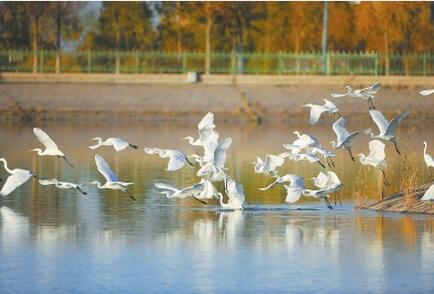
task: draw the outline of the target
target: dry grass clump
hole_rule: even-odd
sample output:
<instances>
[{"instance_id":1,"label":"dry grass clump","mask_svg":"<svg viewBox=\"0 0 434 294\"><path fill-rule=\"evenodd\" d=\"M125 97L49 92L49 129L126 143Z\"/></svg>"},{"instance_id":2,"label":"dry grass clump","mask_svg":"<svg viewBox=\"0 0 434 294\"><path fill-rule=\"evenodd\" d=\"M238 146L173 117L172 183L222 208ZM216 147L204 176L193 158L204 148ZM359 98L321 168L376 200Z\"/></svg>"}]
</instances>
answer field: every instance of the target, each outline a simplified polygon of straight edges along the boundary
<instances>
[{"instance_id":1,"label":"dry grass clump","mask_svg":"<svg viewBox=\"0 0 434 294\"><path fill-rule=\"evenodd\" d=\"M359 168L359 169L355 182L355 198L354 200L355 204L355 208L365 208L366 206L366 194L367 174L367 169Z\"/></svg>"},{"instance_id":2,"label":"dry grass clump","mask_svg":"<svg viewBox=\"0 0 434 294\"><path fill-rule=\"evenodd\" d=\"M417 187L417 168L415 154L407 155L409 154L404 154L401 159L400 180L400 189L404 195L404 205L407 209L411 207L415 204L416 200L415 192Z\"/></svg>"}]
</instances>

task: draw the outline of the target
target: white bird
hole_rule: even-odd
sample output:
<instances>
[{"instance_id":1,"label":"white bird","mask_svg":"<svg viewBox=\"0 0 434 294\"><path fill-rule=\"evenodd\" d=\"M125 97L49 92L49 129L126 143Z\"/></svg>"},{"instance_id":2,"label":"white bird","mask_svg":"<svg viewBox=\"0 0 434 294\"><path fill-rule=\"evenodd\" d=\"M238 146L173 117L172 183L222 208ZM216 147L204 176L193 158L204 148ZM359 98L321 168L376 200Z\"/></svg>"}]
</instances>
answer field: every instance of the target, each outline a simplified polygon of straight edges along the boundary
<instances>
[{"instance_id":1,"label":"white bird","mask_svg":"<svg viewBox=\"0 0 434 294\"><path fill-rule=\"evenodd\" d=\"M121 151L129 147L136 149L138 148L138 146L131 144L124 140L120 138L112 137L109 138L104 141L101 137L96 137L91 140L97 140L97 144L88 147L91 149L96 149L102 146L113 146L113 147L116 151L117 152Z\"/></svg>"},{"instance_id":2,"label":"white bird","mask_svg":"<svg viewBox=\"0 0 434 294\"><path fill-rule=\"evenodd\" d=\"M73 166L68 160L64 154L58 147L56 144L42 129L38 128L33 128L33 131L38 140L45 146L45 150L43 152L42 149L38 148L31 149L31 151L37 151L37 154L41 156L56 156L60 158L63 158L72 168Z\"/></svg>"},{"instance_id":3,"label":"white bird","mask_svg":"<svg viewBox=\"0 0 434 294\"><path fill-rule=\"evenodd\" d=\"M390 186L390 184L388 180L385 171L386 166L387 168L387 163L385 159L386 156L385 151L385 144L382 142L378 140L373 140L369 142L369 148L370 152L368 156L366 156L362 153L358 153L360 163L364 165L370 165L382 171L383 175L383 181L385 185Z\"/></svg>"},{"instance_id":4,"label":"white bird","mask_svg":"<svg viewBox=\"0 0 434 294\"><path fill-rule=\"evenodd\" d=\"M308 148L307 152L312 155L315 156L315 155L319 155L326 159L327 163L329 167L335 167L334 161L330 158L336 156L336 154L329 150L328 150L321 146L318 147L316 147Z\"/></svg>"},{"instance_id":5,"label":"white bird","mask_svg":"<svg viewBox=\"0 0 434 294\"><path fill-rule=\"evenodd\" d=\"M276 177L275 181L271 183L267 186L263 188L259 188L260 191L265 191L271 188L276 184L282 184L286 190L287 194L285 200L286 203L292 204L298 201L303 194L304 186L304 178L296 174L287 174L280 177Z\"/></svg>"},{"instance_id":6,"label":"white bird","mask_svg":"<svg viewBox=\"0 0 434 294\"><path fill-rule=\"evenodd\" d=\"M55 178L51 179L39 179L39 183L42 185L54 185L56 188L61 189L72 189L70 188L76 189L81 193L84 195L87 195L87 192L84 191L80 188L84 185L82 184L78 184L69 182L59 181Z\"/></svg>"},{"instance_id":7,"label":"white bird","mask_svg":"<svg viewBox=\"0 0 434 294\"><path fill-rule=\"evenodd\" d=\"M434 89L426 89L428 90L423 90L419 92L420 94L420 95L424 96L428 96L433 94L434 93Z\"/></svg>"},{"instance_id":8,"label":"white bird","mask_svg":"<svg viewBox=\"0 0 434 294\"><path fill-rule=\"evenodd\" d=\"M349 153L352 160L355 161L355 160L352 154L351 149L352 147L351 142L354 137L360 133L359 131L354 132L350 133L345 129L344 125L346 121L345 117L341 117L333 124L332 128L335 133L337 137L337 141L330 141L331 145L335 148L348 150Z\"/></svg>"},{"instance_id":9,"label":"white bird","mask_svg":"<svg viewBox=\"0 0 434 294\"><path fill-rule=\"evenodd\" d=\"M329 171L326 173L320 171L318 175L317 176L312 178L312 180L315 186L320 189L324 189L335 190L335 206L337 202L337 199L342 206L342 203L340 199L340 196L338 191L343 185L340 180L336 173L332 172L334 171Z\"/></svg>"},{"instance_id":10,"label":"white bird","mask_svg":"<svg viewBox=\"0 0 434 294\"><path fill-rule=\"evenodd\" d=\"M297 161L308 161L311 163L317 163L323 168L325 168L324 164L321 162L320 158L312 154L304 153L299 153L285 152L281 154L282 158L289 158L290 160Z\"/></svg>"},{"instance_id":11,"label":"white bird","mask_svg":"<svg viewBox=\"0 0 434 294\"><path fill-rule=\"evenodd\" d=\"M228 202L224 203L223 196L221 193L218 193L218 197L220 204L223 209L232 210L238 210L243 209L243 207L245 200L244 190L242 186L242 185L237 184L233 179L226 175L224 183L225 188L225 192L228 198Z\"/></svg>"},{"instance_id":12,"label":"white bird","mask_svg":"<svg viewBox=\"0 0 434 294\"><path fill-rule=\"evenodd\" d=\"M331 93L330 95L335 98L348 96L349 97L359 98L368 100L369 109L375 109L374 104L373 106L372 100L381 87L381 84L377 83L365 88L355 90L354 91L350 85L345 86L347 92L342 94L338 93Z\"/></svg>"},{"instance_id":13,"label":"white bird","mask_svg":"<svg viewBox=\"0 0 434 294\"><path fill-rule=\"evenodd\" d=\"M277 171L276 170L276 169L284 164L285 160L279 155L273 155L269 154L265 156L264 160L257 156L257 161L253 162L254 166L254 172L257 173L261 174L263 173L269 175L275 175Z\"/></svg>"},{"instance_id":14,"label":"white bird","mask_svg":"<svg viewBox=\"0 0 434 294\"><path fill-rule=\"evenodd\" d=\"M195 173L199 177L203 177L207 179L212 182L217 182L224 181L224 179L226 175L226 168L217 167L212 163L208 163L204 165Z\"/></svg>"},{"instance_id":15,"label":"white bird","mask_svg":"<svg viewBox=\"0 0 434 294\"><path fill-rule=\"evenodd\" d=\"M189 161L186 155L182 152L177 150L167 149L153 148L149 148L145 147L144 152L148 154L157 154L162 158L169 158L169 160L166 171L175 171L180 169L187 163L193 166L195 165Z\"/></svg>"},{"instance_id":16,"label":"white bird","mask_svg":"<svg viewBox=\"0 0 434 294\"><path fill-rule=\"evenodd\" d=\"M204 187L203 183L194 184L194 185L181 189L171 185L163 183L155 183L154 186L163 191L157 192L164 195L168 198L182 198L180 199L191 197L200 202L204 204L208 204L206 202L198 198L202 195L203 195Z\"/></svg>"},{"instance_id":17,"label":"white bird","mask_svg":"<svg viewBox=\"0 0 434 294\"><path fill-rule=\"evenodd\" d=\"M331 114L336 113L337 113L341 116L338 109L334 103L326 99L322 99L326 102L322 105L314 104L309 103L302 106L303 107L310 107L310 117L309 122L312 126L313 125L317 123L320 117L323 112L327 112Z\"/></svg>"},{"instance_id":18,"label":"white bird","mask_svg":"<svg viewBox=\"0 0 434 294\"><path fill-rule=\"evenodd\" d=\"M337 191L338 188L336 187L327 187L325 188L316 190L306 189L303 190L303 195L306 196L310 196L315 198L316 199L324 199L326 204L329 209L333 209L333 208L329 201L329 194Z\"/></svg>"},{"instance_id":19,"label":"white bird","mask_svg":"<svg viewBox=\"0 0 434 294\"><path fill-rule=\"evenodd\" d=\"M91 182L91 184L96 184L98 189L106 189L119 190L127 194L131 199L136 200L128 191L126 187L133 184L129 182L120 182L117 176L111 169L107 163L102 156L95 154L95 160L97 167L98 171L103 175L107 182L103 185L97 180Z\"/></svg>"},{"instance_id":20,"label":"white bird","mask_svg":"<svg viewBox=\"0 0 434 294\"><path fill-rule=\"evenodd\" d=\"M198 125L198 130L199 138L195 140L192 136L188 136L184 138L183 139L188 141L190 145L197 146L204 146L210 139L214 140L218 139L218 133L214 130L216 126L214 123L214 115L211 111L202 118Z\"/></svg>"},{"instance_id":21,"label":"white bird","mask_svg":"<svg viewBox=\"0 0 434 294\"><path fill-rule=\"evenodd\" d=\"M427 147L427 143L426 141L422 144L424 144L424 160L427 166L429 172L431 173L430 168L431 167L433 167L434 169L434 159L431 155L426 153Z\"/></svg>"},{"instance_id":22,"label":"white bird","mask_svg":"<svg viewBox=\"0 0 434 294\"><path fill-rule=\"evenodd\" d=\"M420 199L423 201L429 201L434 200L434 184L430 186L424 194L422 198Z\"/></svg>"},{"instance_id":23,"label":"white bird","mask_svg":"<svg viewBox=\"0 0 434 294\"><path fill-rule=\"evenodd\" d=\"M7 162L5 158L0 158L0 161L3 162L5 170L10 174L0 192L0 196L6 196L13 192L16 188L20 186L26 182L32 177L36 177L34 173L28 170L18 168L11 170L8 167Z\"/></svg>"},{"instance_id":24,"label":"white bird","mask_svg":"<svg viewBox=\"0 0 434 294\"><path fill-rule=\"evenodd\" d=\"M408 110L404 112L394 118L389 122L388 122L380 111L371 109L369 112L372 119L377 126L379 130L379 134L377 135L373 134L372 129L368 129L364 132L372 137L371 138L384 140L393 142L396 152L400 154L397 143L397 139L395 136L395 132L397 127L409 114Z\"/></svg>"},{"instance_id":25,"label":"white bird","mask_svg":"<svg viewBox=\"0 0 434 294\"><path fill-rule=\"evenodd\" d=\"M292 132L298 137L295 141L293 141L292 145L297 147L304 148L312 147L316 146L320 146L320 144L319 140L315 137L311 135L307 134L301 134L299 133L301 132L297 131Z\"/></svg>"}]
</instances>

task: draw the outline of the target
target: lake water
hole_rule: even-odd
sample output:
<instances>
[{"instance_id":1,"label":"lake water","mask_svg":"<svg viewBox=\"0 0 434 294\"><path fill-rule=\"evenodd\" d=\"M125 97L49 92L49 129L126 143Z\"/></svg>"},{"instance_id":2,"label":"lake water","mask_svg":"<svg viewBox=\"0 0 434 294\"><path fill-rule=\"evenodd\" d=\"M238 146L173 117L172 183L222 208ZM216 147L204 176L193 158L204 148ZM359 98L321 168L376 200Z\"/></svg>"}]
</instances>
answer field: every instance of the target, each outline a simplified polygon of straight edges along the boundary
<instances>
[{"instance_id":1,"label":"lake water","mask_svg":"<svg viewBox=\"0 0 434 294\"><path fill-rule=\"evenodd\" d=\"M75 169L54 158L38 157L28 150L39 146L30 126L0 128L0 152L8 161L10 168L21 167L35 171L41 178L57 178L74 182L87 182L95 179L104 180L96 169L93 157L97 153L103 156L122 180L135 182L131 190L138 201L133 201L121 193L85 187L88 195L84 196L73 190L58 190L51 186L41 186L32 180L16 190L0 205L0 293L277 293L281 292L302 293L417 293L434 291L434 220L432 216L383 213L354 209L354 189L361 164L351 162L345 151L337 151L335 170L345 185L341 193L344 204L329 211L322 201L303 200L290 207L284 203L285 191L280 186L264 193L256 190L268 182L268 177L253 174L253 162L257 155L282 152L281 144L294 140L291 131L298 130L315 134L327 148L333 134L329 127L268 126L254 127L217 124L222 137L231 136L234 140L228 154L227 166L232 177L245 186L247 209L243 211L223 212L214 205L204 206L192 200L167 199L155 193L153 182L163 181L182 187L197 182L192 166L173 173L164 172L166 160L144 154L143 146L177 148L189 152L194 151L180 137L195 133L195 126L157 125L135 126L53 126L49 124L42 126L68 156ZM416 133L408 127L399 130L403 154L411 152L418 163L418 182L423 183L430 179L423 163L423 141L428 140L430 153L434 153L433 129L419 127ZM139 146L140 150L128 150L117 153L109 147L93 150L86 148L94 136L120 136ZM390 194L398 189L400 162L391 144L386 144L389 164L387 172L393 186L385 191ZM288 162L281 171L297 173L307 178L317 175L320 166ZM367 172L366 201L376 201L376 171ZM368 138L364 135L355 140L354 153L368 152ZM3 179L8 175L1 169L0 175Z\"/></svg>"}]
</instances>

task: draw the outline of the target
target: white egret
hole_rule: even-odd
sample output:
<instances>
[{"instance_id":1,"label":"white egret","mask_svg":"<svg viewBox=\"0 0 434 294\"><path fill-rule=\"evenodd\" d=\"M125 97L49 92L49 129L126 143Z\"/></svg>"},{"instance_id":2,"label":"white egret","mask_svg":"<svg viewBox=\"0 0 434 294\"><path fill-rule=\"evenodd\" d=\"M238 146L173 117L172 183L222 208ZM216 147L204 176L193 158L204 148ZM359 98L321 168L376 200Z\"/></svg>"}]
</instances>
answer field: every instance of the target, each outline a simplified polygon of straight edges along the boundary
<instances>
[{"instance_id":1,"label":"white egret","mask_svg":"<svg viewBox=\"0 0 434 294\"><path fill-rule=\"evenodd\" d=\"M324 164L323 164L317 156L310 154L286 152L285 152L281 154L282 158L289 158L290 160L297 161L308 161L311 163L317 163L323 168L325 168Z\"/></svg>"},{"instance_id":2,"label":"white egret","mask_svg":"<svg viewBox=\"0 0 434 294\"><path fill-rule=\"evenodd\" d=\"M20 186L26 182L32 177L36 177L36 176L33 172L24 169L18 168L11 170L8 167L7 162L5 158L0 158L0 161L4 163L4 168L10 175L6 180L6 181L0 192L0 196L6 196L13 192L16 188Z\"/></svg>"},{"instance_id":3,"label":"white egret","mask_svg":"<svg viewBox=\"0 0 434 294\"><path fill-rule=\"evenodd\" d=\"M222 167L218 167L212 163L208 163L204 165L195 173L199 177L204 177L212 182L218 182L223 181L226 174L226 168Z\"/></svg>"},{"instance_id":4,"label":"white egret","mask_svg":"<svg viewBox=\"0 0 434 294\"><path fill-rule=\"evenodd\" d=\"M189 136L183 138L183 139L188 141L190 145L197 146L204 146L210 139L214 140L217 138L218 140L218 133L214 130L216 126L215 127L214 120L214 115L211 111L202 118L198 125L198 130L199 138L195 140L193 137Z\"/></svg>"},{"instance_id":5,"label":"white egret","mask_svg":"<svg viewBox=\"0 0 434 294\"><path fill-rule=\"evenodd\" d=\"M430 186L424 194L422 198L420 199L423 201L430 201L434 200L434 184Z\"/></svg>"},{"instance_id":6,"label":"white egret","mask_svg":"<svg viewBox=\"0 0 434 294\"><path fill-rule=\"evenodd\" d=\"M374 104L373 106L372 100L381 87L381 84L377 83L365 88L355 90L354 91L350 85L345 86L347 92L342 94L338 93L331 93L330 95L335 98L348 96L349 97L359 98L368 100L369 109L375 109Z\"/></svg>"},{"instance_id":7,"label":"white egret","mask_svg":"<svg viewBox=\"0 0 434 294\"><path fill-rule=\"evenodd\" d=\"M203 195L204 187L203 183L194 184L194 185L181 189L171 185L163 183L155 183L154 186L163 191L157 192L164 195L168 198L186 198L191 197L200 202L204 204L208 204L206 202L198 198L202 195Z\"/></svg>"},{"instance_id":8,"label":"white egret","mask_svg":"<svg viewBox=\"0 0 434 294\"><path fill-rule=\"evenodd\" d=\"M378 140L373 140L369 142L369 148L370 152L367 157L362 153L358 153L360 163L364 165L370 165L376 168L377 169L382 171L383 175L383 181L385 185L390 186L390 184L388 180L385 171L386 166L387 168L387 163L385 159L386 155L385 154L385 144L382 142Z\"/></svg>"},{"instance_id":9,"label":"white egret","mask_svg":"<svg viewBox=\"0 0 434 294\"><path fill-rule=\"evenodd\" d=\"M424 160L427 166L429 173L431 173L430 167L433 167L434 169L434 159L432 155L426 153L427 147L427 143L428 142L424 141Z\"/></svg>"},{"instance_id":10,"label":"white egret","mask_svg":"<svg viewBox=\"0 0 434 294\"><path fill-rule=\"evenodd\" d=\"M56 156L60 158L63 158L72 168L73 166L68 160L64 154L58 147L56 144L42 129L38 128L33 128L33 131L38 140L45 146L45 150L43 152L42 149L38 148L31 149L31 151L37 151L37 154L41 156Z\"/></svg>"},{"instance_id":11,"label":"white egret","mask_svg":"<svg viewBox=\"0 0 434 294\"><path fill-rule=\"evenodd\" d=\"M78 184L69 182L59 181L55 178L52 179L39 179L39 183L42 185L54 185L56 188L61 189L72 189L70 188L76 189L81 193L84 195L87 195L87 192L84 191L80 188L83 187L83 184Z\"/></svg>"},{"instance_id":12,"label":"white egret","mask_svg":"<svg viewBox=\"0 0 434 294\"><path fill-rule=\"evenodd\" d=\"M342 205L341 198L340 200L339 190L343 185L340 180L336 173L332 172L334 171L329 171L326 173L320 171L318 175L315 177L311 178L315 186L320 189L324 189L335 190L335 201L335 205L336 205L338 199L340 205Z\"/></svg>"},{"instance_id":13,"label":"white egret","mask_svg":"<svg viewBox=\"0 0 434 294\"><path fill-rule=\"evenodd\" d=\"M337 156L336 155L336 154L329 150L328 150L321 146L316 147L308 148L307 152L312 155L315 156L315 155L319 155L326 159L327 163L329 167L333 167L335 166L334 162L331 157Z\"/></svg>"},{"instance_id":14,"label":"white egret","mask_svg":"<svg viewBox=\"0 0 434 294\"><path fill-rule=\"evenodd\" d=\"M267 186L263 188L259 188L260 191L264 191L269 189L271 188L276 184L282 184L286 190L287 194L285 200L286 203L292 204L298 201L299 200L303 193L304 187L304 178L296 174L287 174L285 175L280 177L276 177L276 180Z\"/></svg>"},{"instance_id":15,"label":"white egret","mask_svg":"<svg viewBox=\"0 0 434 294\"><path fill-rule=\"evenodd\" d=\"M395 133L397 127L409 114L408 110L404 112L394 118L389 122L388 122L380 111L371 109L369 112L372 119L377 126L379 130L379 134L377 135L373 134L372 129L368 129L364 132L371 136L371 138L384 140L393 142L396 152L400 154L397 143L397 139Z\"/></svg>"},{"instance_id":16,"label":"white egret","mask_svg":"<svg viewBox=\"0 0 434 294\"><path fill-rule=\"evenodd\" d=\"M349 153L352 160L355 161L354 157L353 157L351 149L352 147L351 142L354 137L360 133L359 131L354 132L350 133L345 129L344 125L346 121L345 117L341 117L333 124L332 128L335 133L337 137L337 141L332 141L330 142L333 147L339 149L344 149L348 150Z\"/></svg>"},{"instance_id":17,"label":"white egret","mask_svg":"<svg viewBox=\"0 0 434 294\"><path fill-rule=\"evenodd\" d=\"M221 193L218 193L218 197L220 204L223 209L232 210L238 210L243 209L243 207L245 200L244 190L242 186L242 185L236 183L233 179L228 176L226 176L224 181L225 191L226 194L228 198L228 202L224 203L223 196Z\"/></svg>"},{"instance_id":18,"label":"white egret","mask_svg":"<svg viewBox=\"0 0 434 294\"><path fill-rule=\"evenodd\" d=\"M333 208L329 201L329 194L337 191L338 188L335 186L333 187L328 187L321 189L316 190L306 189L303 190L303 195L306 196L310 196L315 198L316 199L324 199L326 204L329 209L333 209Z\"/></svg>"},{"instance_id":19,"label":"white egret","mask_svg":"<svg viewBox=\"0 0 434 294\"><path fill-rule=\"evenodd\" d=\"M194 166L194 164L188 160L187 156L182 152L177 150L167 149L153 148L149 148L145 147L144 152L148 154L157 154L162 158L169 158L169 160L166 171L175 171L180 169L187 163L193 166Z\"/></svg>"},{"instance_id":20,"label":"white egret","mask_svg":"<svg viewBox=\"0 0 434 294\"><path fill-rule=\"evenodd\" d=\"M111 169L107 163L102 156L95 154L95 160L97 167L98 171L103 175L107 182L103 185L97 180L91 182L90 184L96 184L98 189L106 189L119 190L127 194L131 199L136 200L129 192L126 187L134 183L128 182L120 182L117 176Z\"/></svg>"},{"instance_id":21,"label":"white egret","mask_svg":"<svg viewBox=\"0 0 434 294\"><path fill-rule=\"evenodd\" d=\"M334 103L326 99L322 99L326 102L322 105L314 104L309 103L302 106L303 107L310 107L310 115L309 122L312 126L313 125L317 123L320 117L323 112L327 112L330 114L334 113L338 113L341 117L342 116Z\"/></svg>"},{"instance_id":22,"label":"white egret","mask_svg":"<svg viewBox=\"0 0 434 294\"><path fill-rule=\"evenodd\" d=\"M131 144L124 140L120 138L115 137L111 137L105 140L105 141L100 137L96 137L91 140L97 140L97 144L88 147L91 149L96 149L102 146L113 146L113 147L116 151L117 152L121 151L129 147L130 147L137 150L138 146Z\"/></svg>"},{"instance_id":23,"label":"white egret","mask_svg":"<svg viewBox=\"0 0 434 294\"><path fill-rule=\"evenodd\" d=\"M433 94L434 93L434 89L426 89L428 90L423 90L419 92L420 94L420 95L424 96L428 96Z\"/></svg>"},{"instance_id":24,"label":"white egret","mask_svg":"<svg viewBox=\"0 0 434 294\"><path fill-rule=\"evenodd\" d=\"M264 160L257 156L257 161L253 162L254 166L254 172L259 174L263 173L269 175L275 175L277 171L275 170L279 167L283 165L285 161L283 157L279 155L273 155L269 154L265 156Z\"/></svg>"}]
</instances>

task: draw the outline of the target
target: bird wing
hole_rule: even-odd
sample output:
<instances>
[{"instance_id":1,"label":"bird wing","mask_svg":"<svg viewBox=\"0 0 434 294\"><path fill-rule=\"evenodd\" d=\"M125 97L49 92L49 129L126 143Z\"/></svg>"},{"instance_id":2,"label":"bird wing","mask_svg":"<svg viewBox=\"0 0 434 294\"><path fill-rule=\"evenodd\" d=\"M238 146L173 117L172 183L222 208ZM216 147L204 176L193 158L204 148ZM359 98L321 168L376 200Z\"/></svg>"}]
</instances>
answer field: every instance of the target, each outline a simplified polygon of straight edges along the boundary
<instances>
[{"instance_id":1,"label":"bird wing","mask_svg":"<svg viewBox=\"0 0 434 294\"><path fill-rule=\"evenodd\" d=\"M216 127L214 123L214 115L212 112L208 112L201 120L198 125L198 128L199 130L207 128L212 128L212 129Z\"/></svg>"},{"instance_id":2,"label":"bird wing","mask_svg":"<svg viewBox=\"0 0 434 294\"><path fill-rule=\"evenodd\" d=\"M175 150L167 150L167 151L169 154L169 160L167 168L167 171L175 171L180 169L184 166L186 162L186 158L184 154L182 152Z\"/></svg>"},{"instance_id":3,"label":"bird wing","mask_svg":"<svg viewBox=\"0 0 434 294\"><path fill-rule=\"evenodd\" d=\"M337 137L337 145L339 142L343 142L350 134L344 127L346 120L344 117L340 117L333 125L332 128L335 133Z\"/></svg>"},{"instance_id":4,"label":"bird wing","mask_svg":"<svg viewBox=\"0 0 434 294\"><path fill-rule=\"evenodd\" d=\"M419 92L422 96L428 96L434 93L434 89L429 89L427 90L423 90Z\"/></svg>"},{"instance_id":5,"label":"bird wing","mask_svg":"<svg viewBox=\"0 0 434 294\"><path fill-rule=\"evenodd\" d=\"M95 160L97 167L98 171L104 176L106 180L110 182L114 182L118 181L118 177L117 176L111 169L107 163L102 156L101 156L97 154L95 156Z\"/></svg>"},{"instance_id":6,"label":"bird wing","mask_svg":"<svg viewBox=\"0 0 434 294\"><path fill-rule=\"evenodd\" d=\"M18 187L26 182L33 175L28 172L16 172L8 177L5 184L4 185L1 190L0 193L1 196L6 196L12 192Z\"/></svg>"},{"instance_id":7,"label":"bird wing","mask_svg":"<svg viewBox=\"0 0 434 294\"><path fill-rule=\"evenodd\" d=\"M420 199L424 201L429 200L434 200L434 184L430 186L424 194L422 198Z\"/></svg>"},{"instance_id":8,"label":"bird wing","mask_svg":"<svg viewBox=\"0 0 434 294\"><path fill-rule=\"evenodd\" d=\"M41 129L39 128L33 128L33 131L38 140L48 149L58 149L58 147L54 141Z\"/></svg>"},{"instance_id":9,"label":"bird wing","mask_svg":"<svg viewBox=\"0 0 434 294\"><path fill-rule=\"evenodd\" d=\"M232 143L232 138L230 137L228 137L216 148L214 156L214 162L215 166L219 168L223 168L225 164L227 157L227 151L231 145Z\"/></svg>"},{"instance_id":10,"label":"bird wing","mask_svg":"<svg viewBox=\"0 0 434 294\"><path fill-rule=\"evenodd\" d=\"M332 171L329 171L327 172L328 180L326 187L330 187L342 184L339 178L336 173Z\"/></svg>"},{"instance_id":11,"label":"bird wing","mask_svg":"<svg viewBox=\"0 0 434 294\"><path fill-rule=\"evenodd\" d=\"M145 147L144 150L145 153L153 155L154 154L159 154L162 150L163 149L157 148L151 148Z\"/></svg>"},{"instance_id":12,"label":"bird wing","mask_svg":"<svg viewBox=\"0 0 434 294\"><path fill-rule=\"evenodd\" d=\"M163 190L167 190L175 192L177 192L181 190L176 187L172 186L171 185L159 182L155 183L154 182L154 186L158 188Z\"/></svg>"},{"instance_id":13,"label":"bird wing","mask_svg":"<svg viewBox=\"0 0 434 294\"><path fill-rule=\"evenodd\" d=\"M328 108L329 109L337 109L336 105L331 101L327 99L323 99L325 102L324 107Z\"/></svg>"},{"instance_id":14,"label":"bird wing","mask_svg":"<svg viewBox=\"0 0 434 294\"><path fill-rule=\"evenodd\" d=\"M385 159L385 144L382 142L378 140L373 140L369 142L369 148L370 152L368 156L368 157L372 157L378 160L379 161L381 161Z\"/></svg>"},{"instance_id":15,"label":"bird wing","mask_svg":"<svg viewBox=\"0 0 434 294\"><path fill-rule=\"evenodd\" d=\"M343 94L339 93L331 93L330 96L334 98L338 98L348 96L348 93L341 93Z\"/></svg>"},{"instance_id":16,"label":"bird wing","mask_svg":"<svg viewBox=\"0 0 434 294\"><path fill-rule=\"evenodd\" d=\"M288 185L284 185L285 188L287 192L287 195L285 199L285 202L292 204L296 202L300 199L303 190L299 188L294 188Z\"/></svg>"},{"instance_id":17,"label":"bird wing","mask_svg":"<svg viewBox=\"0 0 434 294\"><path fill-rule=\"evenodd\" d=\"M53 178L54 179L39 179L39 184L44 185L53 185L57 183L58 182L57 179Z\"/></svg>"},{"instance_id":18,"label":"bird wing","mask_svg":"<svg viewBox=\"0 0 434 294\"><path fill-rule=\"evenodd\" d=\"M211 162L215 160L215 155L216 151L219 146L218 141L219 135L218 133L213 131L212 135L211 132L204 142L203 146L204 150L204 154L203 159L206 162Z\"/></svg>"},{"instance_id":19,"label":"bird wing","mask_svg":"<svg viewBox=\"0 0 434 294\"><path fill-rule=\"evenodd\" d=\"M370 93L371 94L376 94L380 89L381 88L381 84L379 83L375 83L377 84L374 84L366 88L361 90L361 91L365 91Z\"/></svg>"},{"instance_id":20,"label":"bird wing","mask_svg":"<svg viewBox=\"0 0 434 294\"><path fill-rule=\"evenodd\" d=\"M406 111L404 112L392 119L385 133L393 135L394 134L396 129L398 125L399 124L410 114L408 113L410 112Z\"/></svg>"},{"instance_id":21,"label":"bird wing","mask_svg":"<svg viewBox=\"0 0 434 294\"><path fill-rule=\"evenodd\" d=\"M202 178L201 182L203 186L203 190L202 191L197 197L197 198L202 199L210 199L216 197L216 196L218 192L214 185L213 186L212 182L206 179Z\"/></svg>"},{"instance_id":22,"label":"bird wing","mask_svg":"<svg viewBox=\"0 0 434 294\"><path fill-rule=\"evenodd\" d=\"M369 112L374 122L377 126L379 130L380 134L385 134L389 125L389 123L381 112L377 110L371 109Z\"/></svg>"},{"instance_id":23,"label":"bird wing","mask_svg":"<svg viewBox=\"0 0 434 294\"><path fill-rule=\"evenodd\" d=\"M111 138L111 141L115 150L118 152L125 149L129 146L129 143L124 140L120 138Z\"/></svg>"},{"instance_id":24,"label":"bird wing","mask_svg":"<svg viewBox=\"0 0 434 294\"><path fill-rule=\"evenodd\" d=\"M318 121L323 111L323 107L319 105L313 105L311 106L309 122L312 125L316 124Z\"/></svg>"},{"instance_id":25,"label":"bird wing","mask_svg":"<svg viewBox=\"0 0 434 294\"><path fill-rule=\"evenodd\" d=\"M318 175L314 178L313 177L313 182L316 187L319 188L324 188L329 180L329 176L323 172L321 170Z\"/></svg>"},{"instance_id":26,"label":"bird wing","mask_svg":"<svg viewBox=\"0 0 434 294\"><path fill-rule=\"evenodd\" d=\"M283 165L285 161L283 157L287 156L286 155L286 153L282 156L270 155L266 155L265 158L266 163L267 167L266 169L270 171L272 171L276 170L276 168L281 166Z\"/></svg>"}]
</instances>

